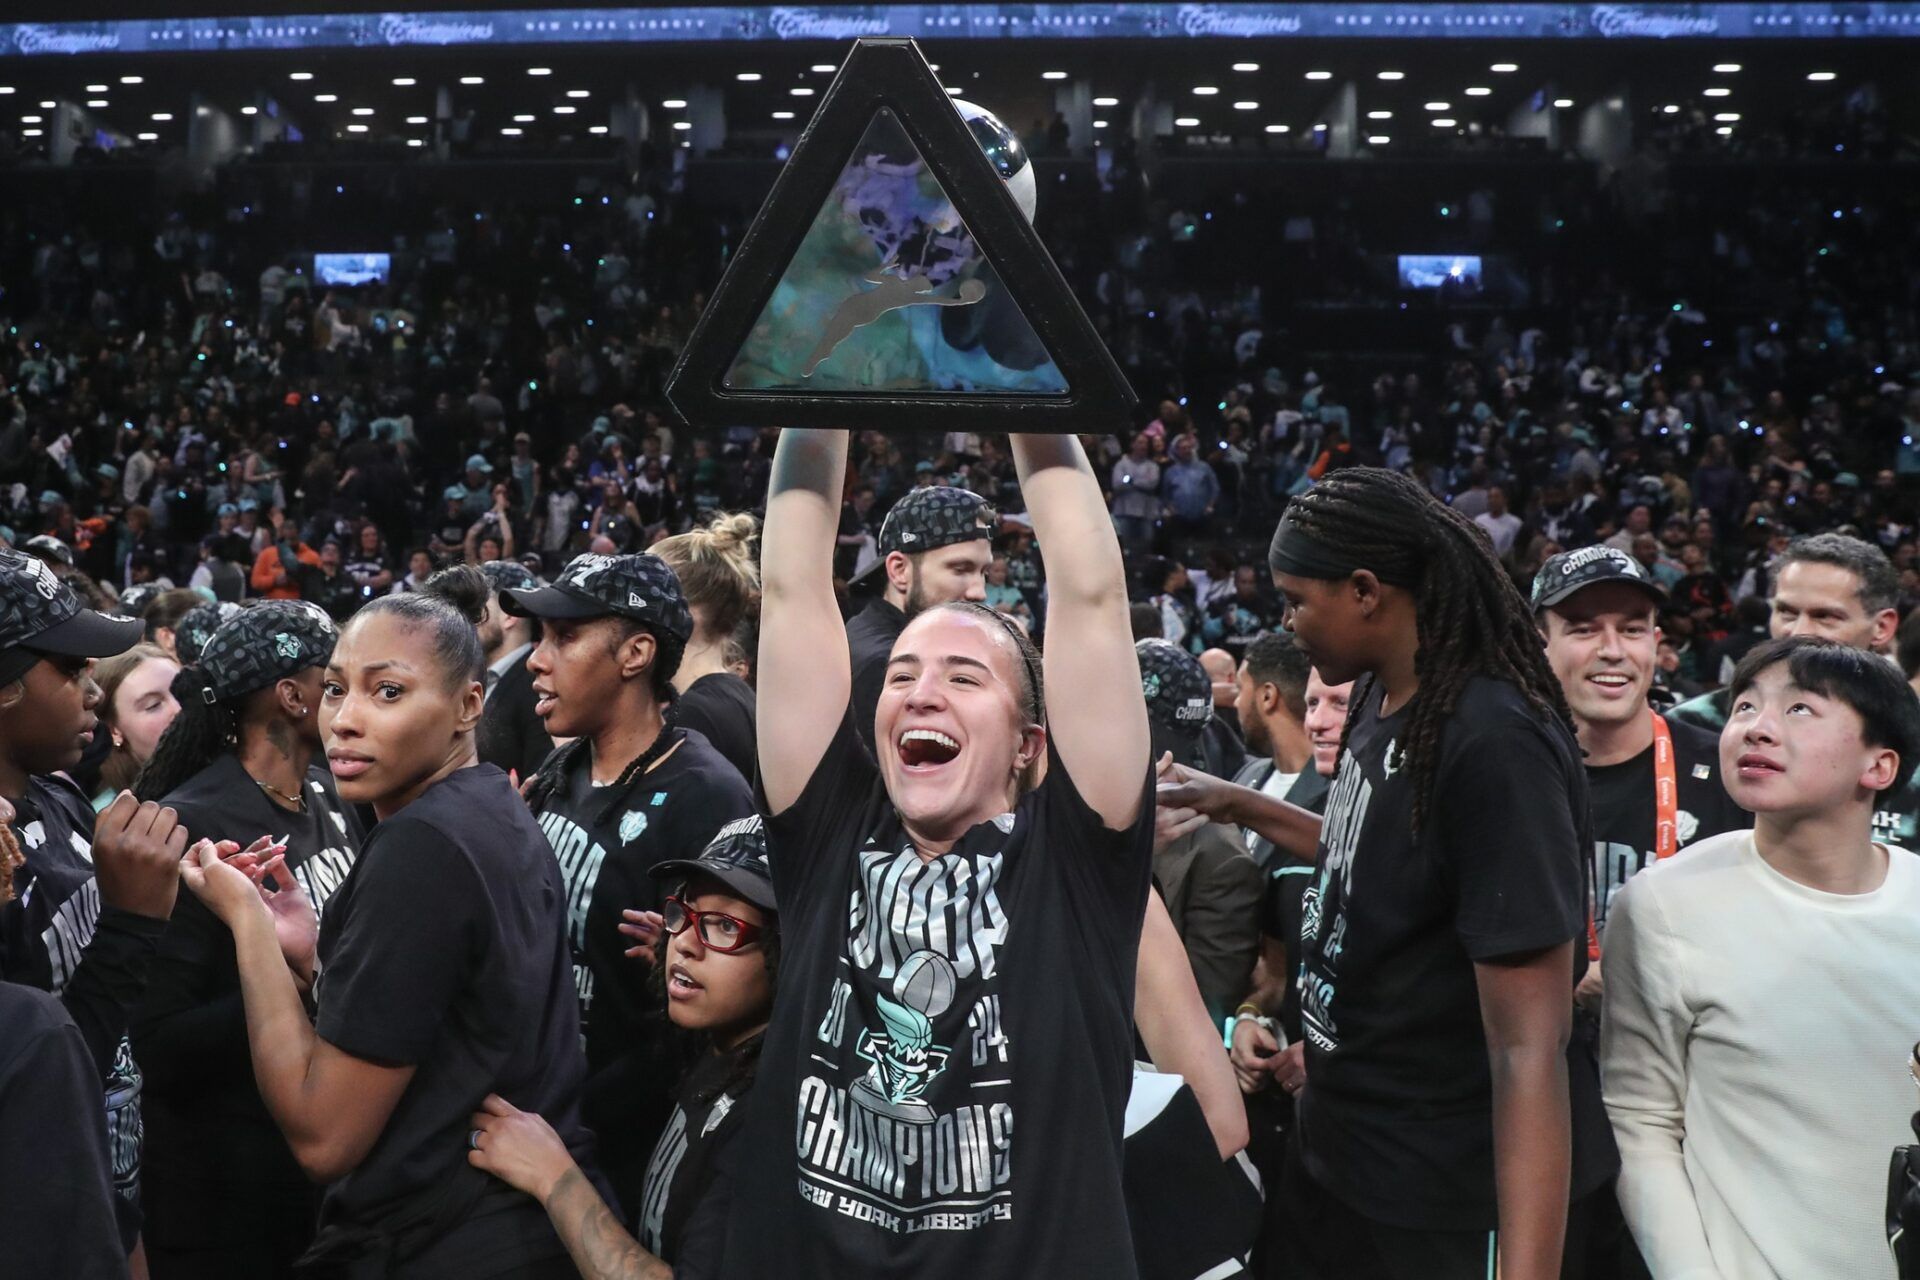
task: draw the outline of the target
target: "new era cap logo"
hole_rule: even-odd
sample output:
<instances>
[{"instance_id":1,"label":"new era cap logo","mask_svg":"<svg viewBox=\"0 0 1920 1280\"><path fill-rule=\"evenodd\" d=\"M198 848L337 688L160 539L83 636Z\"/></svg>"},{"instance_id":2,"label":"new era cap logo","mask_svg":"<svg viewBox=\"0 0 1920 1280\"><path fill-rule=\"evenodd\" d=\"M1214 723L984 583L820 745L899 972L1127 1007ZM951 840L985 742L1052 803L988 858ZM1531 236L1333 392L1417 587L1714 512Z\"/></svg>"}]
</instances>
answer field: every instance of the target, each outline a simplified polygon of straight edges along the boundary
<instances>
[{"instance_id":1,"label":"new era cap logo","mask_svg":"<svg viewBox=\"0 0 1920 1280\"><path fill-rule=\"evenodd\" d=\"M918 535L910 531L902 531L900 536L903 543L910 543L918 540Z\"/></svg>"},{"instance_id":2,"label":"new era cap logo","mask_svg":"<svg viewBox=\"0 0 1920 1280\"><path fill-rule=\"evenodd\" d=\"M631 591L628 593L627 604L631 608L644 610L647 605L647 601L637 593Z\"/></svg>"}]
</instances>

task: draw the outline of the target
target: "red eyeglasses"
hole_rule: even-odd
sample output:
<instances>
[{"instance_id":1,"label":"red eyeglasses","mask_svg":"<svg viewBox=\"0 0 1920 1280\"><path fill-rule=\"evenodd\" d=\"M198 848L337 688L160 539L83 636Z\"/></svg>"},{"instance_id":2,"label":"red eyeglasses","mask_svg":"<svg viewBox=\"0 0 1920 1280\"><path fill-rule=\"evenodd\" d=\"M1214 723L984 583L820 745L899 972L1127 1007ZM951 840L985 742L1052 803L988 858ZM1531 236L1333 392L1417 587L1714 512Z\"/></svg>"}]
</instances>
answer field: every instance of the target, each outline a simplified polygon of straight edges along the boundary
<instances>
[{"instance_id":1,"label":"red eyeglasses","mask_svg":"<svg viewBox=\"0 0 1920 1280\"><path fill-rule=\"evenodd\" d=\"M669 934L678 935L690 927L697 927L699 939L707 948L724 953L736 952L756 941L763 932L763 927L721 912L696 910L675 896L667 896L662 906L663 927Z\"/></svg>"}]
</instances>

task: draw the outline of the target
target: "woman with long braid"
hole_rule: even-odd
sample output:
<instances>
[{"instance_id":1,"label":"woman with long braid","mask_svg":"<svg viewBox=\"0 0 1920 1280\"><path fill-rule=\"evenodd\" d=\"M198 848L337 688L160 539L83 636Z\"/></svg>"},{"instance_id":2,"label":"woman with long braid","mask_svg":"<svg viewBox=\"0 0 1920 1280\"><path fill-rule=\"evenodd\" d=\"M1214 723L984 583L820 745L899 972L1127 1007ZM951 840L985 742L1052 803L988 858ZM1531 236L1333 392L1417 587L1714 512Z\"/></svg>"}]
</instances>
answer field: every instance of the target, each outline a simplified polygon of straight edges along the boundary
<instances>
[{"instance_id":1,"label":"woman with long braid","mask_svg":"<svg viewBox=\"0 0 1920 1280\"><path fill-rule=\"evenodd\" d=\"M1570 993L1584 966L1586 784L1567 709L1526 607L1480 531L1402 474L1358 467L1336 473L1291 503L1272 541L1270 563L1290 630L1328 683L1358 679L1303 913L1300 974L1304 1048L1274 1074L1299 1100L1299 1126L1285 1188L1304 1230L1296 1243L1301 1276L1458 1277L1538 1280L1559 1275L1569 1195L1592 1190L1608 1174L1607 1150L1572 1151L1570 1112L1598 1106L1594 1081L1569 1082ZM1181 803L1211 806L1199 788L1180 788Z\"/></svg>"},{"instance_id":2,"label":"woman with long braid","mask_svg":"<svg viewBox=\"0 0 1920 1280\"><path fill-rule=\"evenodd\" d=\"M255 1084L234 941L230 930L196 896L184 895L157 955L146 1000L132 1022L132 1044L147 1077L145 1210L148 1259L154 1280L285 1275L314 1238L321 1190L305 1177ZM198 666L179 671L172 686L181 708L135 786L136 797L168 803L199 838L250 847L262 836L282 848L273 869L296 880L317 916L351 870L360 840L321 760L319 713L324 672L339 632L319 607L299 601L257 603L218 627L205 644ZM257 1201L247 1214L215 1219L204 1211L209 1194L224 1202Z\"/></svg>"}]
</instances>

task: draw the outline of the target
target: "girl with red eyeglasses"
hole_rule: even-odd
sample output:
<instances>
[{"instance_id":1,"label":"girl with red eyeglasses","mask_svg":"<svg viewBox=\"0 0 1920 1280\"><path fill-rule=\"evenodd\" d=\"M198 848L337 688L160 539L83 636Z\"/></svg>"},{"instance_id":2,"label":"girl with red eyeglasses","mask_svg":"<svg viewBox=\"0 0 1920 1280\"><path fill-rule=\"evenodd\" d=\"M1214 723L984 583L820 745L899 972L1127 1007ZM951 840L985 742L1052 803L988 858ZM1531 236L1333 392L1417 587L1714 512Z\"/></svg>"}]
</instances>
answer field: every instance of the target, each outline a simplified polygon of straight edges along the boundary
<instances>
[{"instance_id":1,"label":"girl with red eyeglasses","mask_svg":"<svg viewBox=\"0 0 1920 1280\"><path fill-rule=\"evenodd\" d=\"M697 1280L718 1275L731 1194L720 1172L726 1150L739 1132L740 1102L753 1083L765 1027L770 1019L779 963L779 933L762 820L755 815L724 826L698 858L663 862L650 873L673 889L664 900L660 939L628 953L653 961L669 1019L686 1035L691 1053L667 1128L652 1151L634 1221L624 1224L605 1203L546 1121L493 1095L473 1117L470 1162L541 1201L585 1280ZM646 937L648 930L628 928L633 937Z\"/></svg>"}]
</instances>

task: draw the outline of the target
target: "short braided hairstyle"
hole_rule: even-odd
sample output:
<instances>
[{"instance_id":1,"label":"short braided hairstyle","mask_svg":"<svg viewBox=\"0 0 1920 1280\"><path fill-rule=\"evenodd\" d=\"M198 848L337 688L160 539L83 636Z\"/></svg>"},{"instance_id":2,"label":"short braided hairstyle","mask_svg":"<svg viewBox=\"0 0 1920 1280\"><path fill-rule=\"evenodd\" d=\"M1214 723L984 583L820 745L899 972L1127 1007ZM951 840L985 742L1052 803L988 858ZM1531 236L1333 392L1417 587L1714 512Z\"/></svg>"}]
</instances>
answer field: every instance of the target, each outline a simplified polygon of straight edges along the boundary
<instances>
[{"instance_id":1,"label":"short braided hairstyle","mask_svg":"<svg viewBox=\"0 0 1920 1280\"><path fill-rule=\"evenodd\" d=\"M1383 576L1410 583L1416 606L1418 692L1409 705L1407 727L1400 739L1400 759L1415 787L1410 826L1417 837L1430 811L1442 731L1470 677L1482 675L1512 683L1536 715L1573 727L1565 697L1546 660L1543 639L1520 593L1494 554L1488 535L1406 475L1378 468L1362 467L1339 470L1290 502L1286 519L1318 542L1337 548L1344 557ZM1355 714L1366 703L1374 678L1370 675L1354 694L1342 740L1343 754Z\"/></svg>"}]
</instances>

